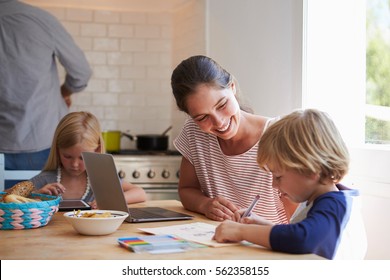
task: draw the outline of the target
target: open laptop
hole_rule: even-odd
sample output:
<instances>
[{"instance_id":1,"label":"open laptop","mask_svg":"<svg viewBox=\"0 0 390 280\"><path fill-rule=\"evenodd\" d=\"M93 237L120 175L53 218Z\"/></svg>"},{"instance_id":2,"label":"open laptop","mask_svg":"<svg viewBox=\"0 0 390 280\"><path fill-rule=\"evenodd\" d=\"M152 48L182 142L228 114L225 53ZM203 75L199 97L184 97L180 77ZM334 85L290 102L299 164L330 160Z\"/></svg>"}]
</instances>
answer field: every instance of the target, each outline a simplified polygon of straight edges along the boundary
<instances>
[{"instance_id":1,"label":"open laptop","mask_svg":"<svg viewBox=\"0 0 390 280\"><path fill-rule=\"evenodd\" d=\"M158 207L128 208L121 185L121 184L112 155L106 154L83 152L82 154L84 162L91 186L99 209L124 211L129 213L129 217L125 221L132 223L161 221L184 220L192 219L193 217L189 215L181 213Z\"/></svg>"}]
</instances>

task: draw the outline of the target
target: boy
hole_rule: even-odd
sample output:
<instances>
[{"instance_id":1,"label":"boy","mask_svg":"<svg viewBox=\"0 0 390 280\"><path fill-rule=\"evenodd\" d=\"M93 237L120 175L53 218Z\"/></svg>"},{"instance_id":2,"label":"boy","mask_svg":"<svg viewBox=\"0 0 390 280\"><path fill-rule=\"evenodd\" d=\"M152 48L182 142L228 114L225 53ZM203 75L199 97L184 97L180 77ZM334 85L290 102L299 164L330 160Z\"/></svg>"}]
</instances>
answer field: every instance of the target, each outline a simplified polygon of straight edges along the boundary
<instances>
[{"instance_id":1,"label":"boy","mask_svg":"<svg viewBox=\"0 0 390 280\"><path fill-rule=\"evenodd\" d=\"M307 206L292 219L290 224L276 225L256 215L241 218L242 210L235 212L235 220L240 222L227 221L218 226L214 238L219 242L236 242L244 240L278 251L300 254L313 253L328 259L332 259L340 257L349 258L363 258L366 250L366 243L363 225L352 210L352 201L356 191L350 190L338 183L348 171L349 155L346 145L333 122L325 113L312 109L301 111L296 111L282 118L267 129L260 140L257 160L260 167L273 174L273 187L279 189L280 195L300 204ZM346 228L351 229L355 224L360 227L354 236L346 233ZM342 252L337 249L342 248Z\"/></svg>"}]
</instances>

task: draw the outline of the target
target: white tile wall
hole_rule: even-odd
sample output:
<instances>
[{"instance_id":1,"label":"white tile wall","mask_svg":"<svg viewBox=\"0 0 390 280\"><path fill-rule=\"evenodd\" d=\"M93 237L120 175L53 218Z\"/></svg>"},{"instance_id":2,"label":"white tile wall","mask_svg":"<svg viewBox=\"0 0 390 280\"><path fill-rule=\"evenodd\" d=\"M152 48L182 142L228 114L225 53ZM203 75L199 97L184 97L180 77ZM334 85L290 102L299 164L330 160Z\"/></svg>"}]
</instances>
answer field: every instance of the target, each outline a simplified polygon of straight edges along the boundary
<instances>
[{"instance_id":1,"label":"white tile wall","mask_svg":"<svg viewBox=\"0 0 390 280\"><path fill-rule=\"evenodd\" d=\"M195 0L190 2L179 10L174 15L174 22L173 26L174 30L173 45L173 55L172 59L173 63L172 68L173 69L184 59L188 58L189 56L201 54L207 54L206 45L206 5L205 1L199 1ZM187 115L177 109L174 99L172 101L172 122L175 124L172 130L172 135L177 135L180 131L182 125Z\"/></svg>"},{"instance_id":2,"label":"white tile wall","mask_svg":"<svg viewBox=\"0 0 390 280\"><path fill-rule=\"evenodd\" d=\"M151 133L159 133L173 123L174 128L171 132L171 141L177 135L180 130L185 115L178 112L172 96L170 85L170 75L178 62L190 55L201 53L205 53L204 9L205 1L192 0L186 5L172 12L140 12L114 9L110 10L100 10L71 7L54 7L40 6L58 18L73 37L76 42L83 50L93 70L93 75L86 90L74 95L71 111L85 110L90 111L98 117L104 130L118 130L129 131L134 134ZM127 139L122 139L122 148L130 148L134 145ZM59 69L62 77L64 76L63 69ZM35 4L28 1L33 5L39 6L39 1Z\"/></svg>"}]
</instances>

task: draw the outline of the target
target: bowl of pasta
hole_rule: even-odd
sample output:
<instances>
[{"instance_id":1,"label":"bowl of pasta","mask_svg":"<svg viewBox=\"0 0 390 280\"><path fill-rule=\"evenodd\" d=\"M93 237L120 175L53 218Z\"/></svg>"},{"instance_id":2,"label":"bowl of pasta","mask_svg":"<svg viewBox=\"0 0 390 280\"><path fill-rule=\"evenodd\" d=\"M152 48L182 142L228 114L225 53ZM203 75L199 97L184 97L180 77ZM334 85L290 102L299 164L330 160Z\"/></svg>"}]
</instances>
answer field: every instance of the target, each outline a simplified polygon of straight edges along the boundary
<instances>
[{"instance_id":1,"label":"bowl of pasta","mask_svg":"<svg viewBox=\"0 0 390 280\"><path fill-rule=\"evenodd\" d=\"M116 231L127 217L128 217L128 213L122 211L108 210L87 210L83 211L77 210L64 213L65 219L73 226L74 230L81 234L86 235L107 235L112 233Z\"/></svg>"}]
</instances>

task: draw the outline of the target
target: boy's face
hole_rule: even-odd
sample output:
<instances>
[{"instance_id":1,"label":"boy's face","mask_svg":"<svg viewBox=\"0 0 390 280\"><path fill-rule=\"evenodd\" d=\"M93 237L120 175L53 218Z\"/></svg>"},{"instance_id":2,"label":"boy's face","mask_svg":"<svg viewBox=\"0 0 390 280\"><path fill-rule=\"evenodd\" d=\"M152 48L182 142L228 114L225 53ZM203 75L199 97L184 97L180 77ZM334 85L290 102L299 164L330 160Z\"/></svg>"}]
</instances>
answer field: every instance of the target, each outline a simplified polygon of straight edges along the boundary
<instances>
[{"instance_id":1,"label":"boy's face","mask_svg":"<svg viewBox=\"0 0 390 280\"><path fill-rule=\"evenodd\" d=\"M319 179L317 175L308 175L302 174L294 170L290 169L285 170L277 169L270 169L273 175L273 187L278 189L282 196L286 197L294 202L299 203L306 201L312 201L317 195L316 193L319 189Z\"/></svg>"}]
</instances>

